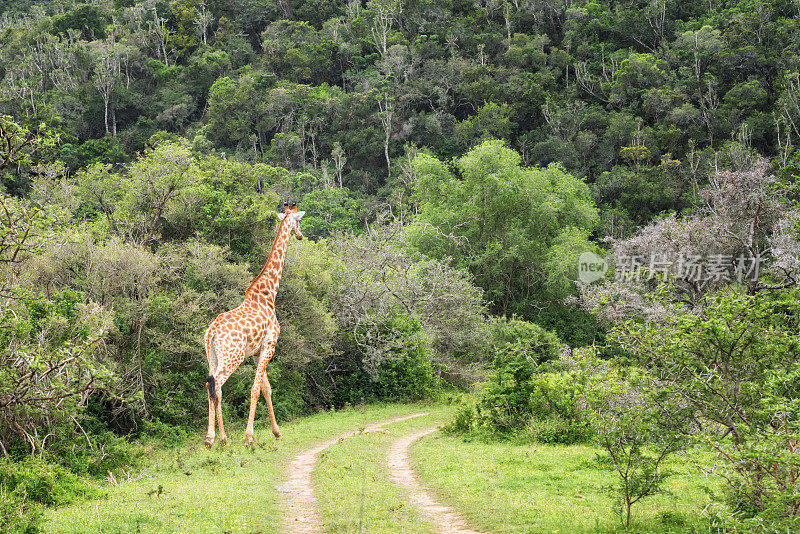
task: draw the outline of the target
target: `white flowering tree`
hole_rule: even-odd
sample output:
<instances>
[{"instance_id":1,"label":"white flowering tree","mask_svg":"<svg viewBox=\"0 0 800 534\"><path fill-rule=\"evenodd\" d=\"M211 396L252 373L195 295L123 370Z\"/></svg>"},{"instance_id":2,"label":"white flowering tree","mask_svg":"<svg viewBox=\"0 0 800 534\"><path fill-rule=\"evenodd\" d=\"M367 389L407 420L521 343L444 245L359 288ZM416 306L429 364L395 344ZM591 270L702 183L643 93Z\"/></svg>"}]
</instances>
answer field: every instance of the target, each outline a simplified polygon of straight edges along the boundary
<instances>
[{"instance_id":1,"label":"white flowering tree","mask_svg":"<svg viewBox=\"0 0 800 534\"><path fill-rule=\"evenodd\" d=\"M687 216L667 215L640 230L634 237L614 242L609 260L613 267L614 279L600 284L582 286L581 297L583 305L611 321L638 315L652 319L665 318L683 310L699 310L702 297L709 292L732 284L741 286L749 294L795 286L800 280L800 241L796 236L800 213L787 199L775 176L768 173L767 161L761 160L749 170L717 173L711 177L709 185L699 192L698 202L693 213Z\"/></svg>"}]
</instances>

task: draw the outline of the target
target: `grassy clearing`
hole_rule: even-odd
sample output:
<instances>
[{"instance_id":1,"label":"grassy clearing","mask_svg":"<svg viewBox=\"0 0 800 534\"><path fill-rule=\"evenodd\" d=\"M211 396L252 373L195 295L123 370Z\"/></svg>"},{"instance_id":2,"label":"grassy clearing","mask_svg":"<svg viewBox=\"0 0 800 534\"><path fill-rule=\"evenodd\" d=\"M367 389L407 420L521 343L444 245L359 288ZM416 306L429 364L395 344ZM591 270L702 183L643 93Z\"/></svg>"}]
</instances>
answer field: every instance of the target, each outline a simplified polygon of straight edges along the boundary
<instances>
[{"instance_id":1,"label":"grassy clearing","mask_svg":"<svg viewBox=\"0 0 800 534\"><path fill-rule=\"evenodd\" d=\"M539 533L591 533L624 532L620 516L620 509L610 488L616 481L612 474L597 468L594 460L597 449L587 446L518 445L507 443L464 442L460 439L435 433L414 444L411 450L412 462L421 478L441 496L443 501L453 506L463 514L472 525L491 532L504 534ZM666 484L667 494L650 497L633 507L632 532L680 533L685 532L710 532L698 516L710 500L705 487L717 492L719 483L695 470L690 459L678 458L667 466L676 473Z\"/></svg>"},{"instance_id":2,"label":"grassy clearing","mask_svg":"<svg viewBox=\"0 0 800 534\"><path fill-rule=\"evenodd\" d=\"M331 446L321 454L317 469L314 474L314 482L319 500L319 510L328 531L336 533L368 533L372 534L409 533L430 533L434 532L419 516L406 500L397 486L388 479L389 472L386 460L390 443L403 435L447 421L452 416L450 407L429 407L419 411L431 411L430 415L387 425L388 434L379 432L360 434Z\"/></svg>"},{"instance_id":3,"label":"grassy clearing","mask_svg":"<svg viewBox=\"0 0 800 534\"><path fill-rule=\"evenodd\" d=\"M182 447L148 451L146 464L133 477L141 479L122 482L125 477L117 473L118 486L106 486L107 497L72 506L47 510L44 527L46 533L208 533L281 533L280 516L282 503L280 489L289 460L302 450L316 443L373 421L429 410L413 405L377 405L364 408L319 414L280 425L285 439L278 441L273 440L266 421L260 420L256 427L255 446L251 449L244 446L244 426L242 422L231 422L225 425L231 442L223 449L205 450L202 444L204 434L200 433Z\"/></svg>"}]
</instances>

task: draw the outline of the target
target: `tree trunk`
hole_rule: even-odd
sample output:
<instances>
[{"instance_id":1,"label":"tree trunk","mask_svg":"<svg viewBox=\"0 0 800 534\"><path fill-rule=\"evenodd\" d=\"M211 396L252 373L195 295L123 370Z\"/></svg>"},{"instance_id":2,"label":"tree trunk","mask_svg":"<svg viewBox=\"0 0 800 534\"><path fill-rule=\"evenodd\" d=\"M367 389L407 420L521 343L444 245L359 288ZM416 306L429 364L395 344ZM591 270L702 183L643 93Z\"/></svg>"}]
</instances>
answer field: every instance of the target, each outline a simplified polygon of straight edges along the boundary
<instances>
[{"instance_id":1,"label":"tree trunk","mask_svg":"<svg viewBox=\"0 0 800 534\"><path fill-rule=\"evenodd\" d=\"M109 104L109 100L108 98L104 98L104 117L105 129L105 133L108 134L110 133L109 127L108 114Z\"/></svg>"}]
</instances>

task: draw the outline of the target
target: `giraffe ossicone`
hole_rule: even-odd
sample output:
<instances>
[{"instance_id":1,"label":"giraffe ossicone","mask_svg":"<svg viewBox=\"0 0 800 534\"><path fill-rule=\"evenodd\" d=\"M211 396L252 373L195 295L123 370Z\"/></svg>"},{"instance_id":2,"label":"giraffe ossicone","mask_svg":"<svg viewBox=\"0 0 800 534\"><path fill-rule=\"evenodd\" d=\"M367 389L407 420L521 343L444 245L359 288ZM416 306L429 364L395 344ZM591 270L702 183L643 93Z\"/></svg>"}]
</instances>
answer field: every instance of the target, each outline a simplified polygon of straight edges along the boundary
<instances>
[{"instance_id":1,"label":"giraffe ossicone","mask_svg":"<svg viewBox=\"0 0 800 534\"><path fill-rule=\"evenodd\" d=\"M305 212L298 210L295 203L291 208L285 203L283 213L278 214L280 221L275 239L269 256L262 270L246 290L243 302L237 307L219 315L207 328L204 338L209 370L207 381L209 416L205 445L210 448L215 438L215 418L219 421L220 441L226 441L221 409L221 388L230 376L246 358L251 356L255 359L256 371L251 393L249 416L245 437L246 444L252 442L255 410L261 393L267 402L273 435L278 439L282 437L276 421L271 398L272 389L267 377L266 368L273 355L280 331L280 326L275 315L275 298L281 277L289 236L294 235L298 240L303 238L299 223Z\"/></svg>"}]
</instances>

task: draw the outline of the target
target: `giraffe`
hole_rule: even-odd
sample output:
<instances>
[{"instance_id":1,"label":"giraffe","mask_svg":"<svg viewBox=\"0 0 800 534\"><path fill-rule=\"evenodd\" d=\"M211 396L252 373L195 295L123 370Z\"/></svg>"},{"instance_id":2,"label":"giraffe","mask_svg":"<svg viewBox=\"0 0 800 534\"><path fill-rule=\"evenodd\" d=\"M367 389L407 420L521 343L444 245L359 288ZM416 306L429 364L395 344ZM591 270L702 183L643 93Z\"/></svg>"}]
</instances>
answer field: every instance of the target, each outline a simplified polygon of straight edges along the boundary
<instances>
[{"instance_id":1,"label":"giraffe","mask_svg":"<svg viewBox=\"0 0 800 534\"><path fill-rule=\"evenodd\" d=\"M245 436L246 445L252 443L255 412L260 393L264 395L267 403L273 434L277 440L282 437L275 418L271 397L271 387L266 374L266 368L273 355L280 329L275 313L275 299L282 272L289 236L293 234L299 240L303 238L299 223L305 212L299 211L295 203L291 208L284 203L284 213L279 213L280 224L269 256L262 270L246 290L243 302L237 307L221 314L209 325L204 337L206 353L209 367L207 386L209 413L205 447L211 447L215 437L215 414L219 421L220 442L227 442L221 411L221 389L225 382L246 357L253 356L256 363L256 371L251 393L249 416Z\"/></svg>"}]
</instances>

